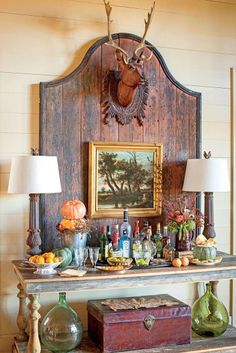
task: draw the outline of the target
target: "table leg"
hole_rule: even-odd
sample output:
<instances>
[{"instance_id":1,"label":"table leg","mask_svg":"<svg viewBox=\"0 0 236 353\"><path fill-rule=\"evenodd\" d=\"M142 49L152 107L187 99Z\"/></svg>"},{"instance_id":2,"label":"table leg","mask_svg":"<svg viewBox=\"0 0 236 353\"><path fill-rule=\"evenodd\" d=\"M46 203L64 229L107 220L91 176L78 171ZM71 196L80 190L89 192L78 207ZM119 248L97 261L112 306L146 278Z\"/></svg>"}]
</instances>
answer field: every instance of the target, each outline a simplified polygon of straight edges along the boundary
<instances>
[{"instance_id":1,"label":"table leg","mask_svg":"<svg viewBox=\"0 0 236 353\"><path fill-rule=\"evenodd\" d=\"M17 296L19 299L19 309L17 317L17 324L19 331L19 332L16 336L16 340L22 342L27 341L28 339L28 335L26 334L27 322L27 315L26 298L26 294L22 285L20 282L17 286L17 287L19 290Z\"/></svg>"},{"instance_id":2,"label":"table leg","mask_svg":"<svg viewBox=\"0 0 236 353\"><path fill-rule=\"evenodd\" d=\"M40 353L41 351L41 346L39 338L38 326L38 322L41 316L40 315L38 311L40 307L39 300L38 302L39 297L39 293L34 295L28 295L30 302L28 305L29 311L29 323L30 327L29 338L27 349L27 353Z\"/></svg>"}]
</instances>

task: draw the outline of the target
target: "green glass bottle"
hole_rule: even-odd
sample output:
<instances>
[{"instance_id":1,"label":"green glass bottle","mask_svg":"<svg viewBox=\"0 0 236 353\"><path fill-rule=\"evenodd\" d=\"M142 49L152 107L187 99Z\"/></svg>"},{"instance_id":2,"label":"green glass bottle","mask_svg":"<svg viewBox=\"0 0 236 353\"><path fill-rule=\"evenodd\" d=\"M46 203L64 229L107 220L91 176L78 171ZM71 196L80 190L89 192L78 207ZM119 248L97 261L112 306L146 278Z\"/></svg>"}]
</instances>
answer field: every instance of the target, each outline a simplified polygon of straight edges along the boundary
<instances>
[{"instance_id":1,"label":"green glass bottle","mask_svg":"<svg viewBox=\"0 0 236 353\"><path fill-rule=\"evenodd\" d=\"M68 352L77 347L82 339L82 333L83 331L81 322L76 312L67 304L66 299L66 293L62 292L64 293L59 293L59 301L46 315L41 323L40 328L40 334L41 340L44 346L53 352L62 353Z\"/></svg>"},{"instance_id":2,"label":"green glass bottle","mask_svg":"<svg viewBox=\"0 0 236 353\"><path fill-rule=\"evenodd\" d=\"M201 297L193 304L192 311L192 328L194 332L201 336L206 337L215 337L219 336L225 332L228 326L229 318L227 310L224 305L217 297L213 295L211 288L211 283L206 284L206 290L205 294Z\"/></svg>"}]
</instances>

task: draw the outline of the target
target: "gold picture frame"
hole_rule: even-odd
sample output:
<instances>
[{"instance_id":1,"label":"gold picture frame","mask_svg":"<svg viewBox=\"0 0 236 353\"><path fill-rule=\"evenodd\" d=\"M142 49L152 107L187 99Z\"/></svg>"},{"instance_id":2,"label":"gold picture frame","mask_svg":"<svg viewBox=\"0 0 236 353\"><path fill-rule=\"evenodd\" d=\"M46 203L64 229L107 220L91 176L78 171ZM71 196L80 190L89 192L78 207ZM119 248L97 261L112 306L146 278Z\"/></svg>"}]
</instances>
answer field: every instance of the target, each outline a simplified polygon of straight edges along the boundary
<instances>
[{"instance_id":1,"label":"gold picture frame","mask_svg":"<svg viewBox=\"0 0 236 353\"><path fill-rule=\"evenodd\" d=\"M130 216L137 216L146 217L157 216L161 214L162 172L163 146L159 144L129 143L117 142L89 142L89 180L88 209L90 218L122 217L124 208L128 207Z\"/></svg>"}]
</instances>

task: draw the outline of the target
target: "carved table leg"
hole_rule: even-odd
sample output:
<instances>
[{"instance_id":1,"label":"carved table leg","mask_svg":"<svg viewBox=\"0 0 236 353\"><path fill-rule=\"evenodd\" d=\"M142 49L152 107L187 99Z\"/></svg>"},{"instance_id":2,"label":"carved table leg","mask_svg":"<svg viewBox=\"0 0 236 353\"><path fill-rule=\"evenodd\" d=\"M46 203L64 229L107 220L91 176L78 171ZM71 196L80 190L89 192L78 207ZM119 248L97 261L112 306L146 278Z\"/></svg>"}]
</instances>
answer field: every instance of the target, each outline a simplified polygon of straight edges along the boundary
<instances>
[{"instance_id":1,"label":"carved table leg","mask_svg":"<svg viewBox=\"0 0 236 353\"><path fill-rule=\"evenodd\" d=\"M220 281L210 281L211 286L212 290L212 293L217 297L218 297L217 292L217 286L219 282Z\"/></svg>"},{"instance_id":2,"label":"carved table leg","mask_svg":"<svg viewBox=\"0 0 236 353\"><path fill-rule=\"evenodd\" d=\"M33 295L29 295L30 303L28 304L29 312L29 322L30 328L29 339L27 349L27 353L40 353L41 351L41 346L39 338L38 326L38 322L41 316L40 315L38 311L40 307L39 300L38 302L39 296L40 295L37 294Z\"/></svg>"},{"instance_id":3,"label":"carved table leg","mask_svg":"<svg viewBox=\"0 0 236 353\"><path fill-rule=\"evenodd\" d=\"M27 322L27 317L26 298L26 294L22 285L20 282L17 286L17 287L19 290L17 296L19 299L19 309L17 317L17 324L19 331L19 332L16 336L16 340L22 342L27 341L28 339L28 335L26 334Z\"/></svg>"}]
</instances>

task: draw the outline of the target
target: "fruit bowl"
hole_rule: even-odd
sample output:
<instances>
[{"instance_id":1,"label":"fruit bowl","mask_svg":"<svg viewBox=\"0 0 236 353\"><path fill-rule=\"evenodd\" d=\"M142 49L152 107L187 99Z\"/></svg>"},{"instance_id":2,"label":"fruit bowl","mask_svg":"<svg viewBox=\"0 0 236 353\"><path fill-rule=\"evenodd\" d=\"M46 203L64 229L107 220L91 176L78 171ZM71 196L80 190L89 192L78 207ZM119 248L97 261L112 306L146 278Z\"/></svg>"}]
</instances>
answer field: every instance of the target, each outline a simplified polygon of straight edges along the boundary
<instances>
[{"instance_id":1,"label":"fruit bowl","mask_svg":"<svg viewBox=\"0 0 236 353\"><path fill-rule=\"evenodd\" d=\"M30 262L28 263L34 267L36 267L36 271L34 271L34 274L47 275L49 275L57 273L58 272L54 269L57 267L63 262L63 259L60 259L62 260L58 262L48 263L39 264L39 263Z\"/></svg>"},{"instance_id":2,"label":"fruit bowl","mask_svg":"<svg viewBox=\"0 0 236 353\"><path fill-rule=\"evenodd\" d=\"M110 257L106 259L108 260L107 261L109 265L114 266L130 266L133 260L132 258L116 257Z\"/></svg>"}]
</instances>

